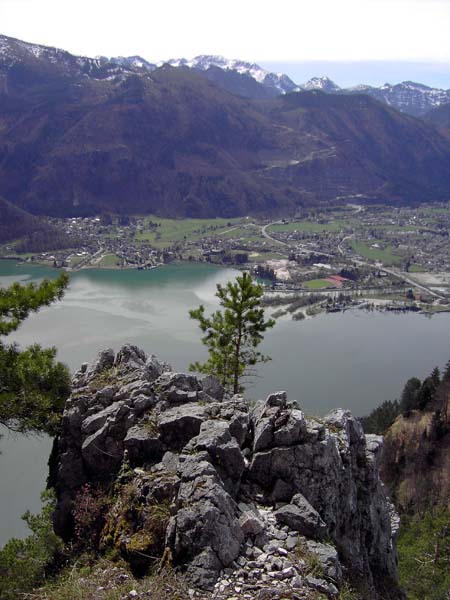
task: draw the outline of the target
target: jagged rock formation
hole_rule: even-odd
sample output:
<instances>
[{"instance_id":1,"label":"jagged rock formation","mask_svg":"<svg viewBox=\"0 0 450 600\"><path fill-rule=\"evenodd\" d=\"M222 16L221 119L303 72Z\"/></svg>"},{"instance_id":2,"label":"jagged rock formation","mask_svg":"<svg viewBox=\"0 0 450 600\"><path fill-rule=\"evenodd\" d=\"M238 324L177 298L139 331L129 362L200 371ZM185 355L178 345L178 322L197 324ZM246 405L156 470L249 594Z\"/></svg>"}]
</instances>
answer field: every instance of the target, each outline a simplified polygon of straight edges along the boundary
<instances>
[{"instance_id":1,"label":"jagged rock formation","mask_svg":"<svg viewBox=\"0 0 450 600\"><path fill-rule=\"evenodd\" d=\"M215 591L215 598L242 597L276 597L284 590L297 590L297 597L312 598L315 593L336 598L344 577L365 584L364 598L396 598L395 515L380 482L377 465L382 438L364 435L360 426L347 410L336 409L321 421L306 418L296 401L289 401L284 391L251 405L240 396L228 397L216 380L171 372L169 366L132 345L126 345L116 354L111 350L103 351L91 365L84 364L73 380L73 392L65 409L61 433L52 462L51 476L59 498L54 520L57 533L67 538L73 534L73 511L85 483L107 491L109 502L100 536L100 549L114 549L140 573L159 557L183 568L195 588Z\"/></svg>"}]
</instances>

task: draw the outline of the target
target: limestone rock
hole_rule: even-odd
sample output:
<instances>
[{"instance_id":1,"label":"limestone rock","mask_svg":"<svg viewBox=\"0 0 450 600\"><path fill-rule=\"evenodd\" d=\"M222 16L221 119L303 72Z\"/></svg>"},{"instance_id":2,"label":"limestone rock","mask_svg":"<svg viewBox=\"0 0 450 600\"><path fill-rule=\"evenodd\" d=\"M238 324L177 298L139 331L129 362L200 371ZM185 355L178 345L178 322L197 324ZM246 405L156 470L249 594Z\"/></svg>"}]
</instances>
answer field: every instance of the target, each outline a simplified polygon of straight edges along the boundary
<instances>
[{"instance_id":1,"label":"limestone rock","mask_svg":"<svg viewBox=\"0 0 450 600\"><path fill-rule=\"evenodd\" d=\"M245 536L256 536L261 533L264 529L264 525L257 515L251 511L246 511L241 515L239 519L239 523L243 532Z\"/></svg>"},{"instance_id":2,"label":"limestone rock","mask_svg":"<svg viewBox=\"0 0 450 600\"><path fill-rule=\"evenodd\" d=\"M197 394L201 389L200 382L193 376L180 373L165 372L154 382L155 388L163 399L173 404L178 404L188 402L195 402L198 398Z\"/></svg>"},{"instance_id":3,"label":"limestone rock","mask_svg":"<svg viewBox=\"0 0 450 600\"><path fill-rule=\"evenodd\" d=\"M171 408L162 413L158 419L158 426L163 443L169 448L180 450L194 437L200 432L201 425L207 418L206 408L196 403L189 405L183 405Z\"/></svg>"},{"instance_id":4,"label":"limestone rock","mask_svg":"<svg viewBox=\"0 0 450 600\"><path fill-rule=\"evenodd\" d=\"M219 570L230 565L232 561L238 557L244 536L237 517L238 509L234 501L224 488L213 467L199 457L193 457L180 465L181 483L177 499L178 510L173 518L168 536L168 542L175 558L190 562L194 559L196 568L212 568L211 556L216 567L216 573L210 576L217 580ZM207 563L202 563L202 557L206 557Z\"/></svg>"},{"instance_id":5,"label":"limestone rock","mask_svg":"<svg viewBox=\"0 0 450 600\"><path fill-rule=\"evenodd\" d=\"M245 468L245 462L236 439L231 436L229 425L226 421L216 420L207 420L201 424L199 434L191 440L185 448L185 452L196 451L206 451L221 477L228 491L233 488L233 483L239 482Z\"/></svg>"},{"instance_id":6,"label":"limestone rock","mask_svg":"<svg viewBox=\"0 0 450 600\"><path fill-rule=\"evenodd\" d=\"M133 466L151 463L158 463L161 459L163 454L164 448L162 443L158 436L155 436L153 432L146 427L141 425L137 425L129 429L124 441L124 448L127 450L130 461Z\"/></svg>"},{"instance_id":7,"label":"limestone rock","mask_svg":"<svg viewBox=\"0 0 450 600\"><path fill-rule=\"evenodd\" d=\"M336 548L328 544L317 542L309 539L306 544L309 551L318 557L323 569L324 574L329 580L333 581L336 585L340 585L342 581L342 570L338 554Z\"/></svg>"},{"instance_id":8,"label":"limestone rock","mask_svg":"<svg viewBox=\"0 0 450 600\"><path fill-rule=\"evenodd\" d=\"M284 593L307 598L313 589L329 598L335 597L341 584L343 568L365 582L368 600L382 600L377 588L378 579L396 579L395 537L398 519L379 479L378 462L383 440L376 436L364 436L359 423L347 410L335 409L322 420L306 418L296 401L289 401L285 392L274 393L250 406L242 396L228 397L216 379L171 372L170 366L128 343L115 355L111 349L100 353L91 365L84 364L73 380L73 391L63 414L61 434L55 446L51 473L58 499L54 520L56 531L69 541L72 534L72 511L79 491L85 483L116 490L117 498L111 510L114 517L102 540L105 545L113 543L126 560L137 560L139 553L165 552L172 556L173 564L184 570L192 586L214 591L218 599L278 597ZM308 571L307 554L314 555L324 576ZM296 554L300 543L307 550L304 560Z\"/></svg>"},{"instance_id":9,"label":"limestone rock","mask_svg":"<svg viewBox=\"0 0 450 600\"><path fill-rule=\"evenodd\" d=\"M327 534L327 529L326 525L316 510L311 505L302 494L296 494L292 499L290 504L286 504L275 512L275 516L278 522L289 526L290 529L298 532L304 536L315 539L323 539Z\"/></svg>"},{"instance_id":10,"label":"limestone rock","mask_svg":"<svg viewBox=\"0 0 450 600\"><path fill-rule=\"evenodd\" d=\"M146 360L143 374L145 379L150 382L153 382L157 379L164 373L172 371L172 367L167 363L159 360L156 356L152 354Z\"/></svg>"},{"instance_id":11,"label":"limestone rock","mask_svg":"<svg viewBox=\"0 0 450 600\"><path fill-rule=\"evenodd\" d=\"M317 591L324 594L329 598L337 598L339 594L337 587L330 582L326 580L315 577L309 574L305 579L308 586Z\"/></svg>"},{"instance_id":12,"label":"limestone rock","mask_svg":"<svg viewBox=\"0 0 450 600\"><path fill-rule=\"evenodd\" d=\"M84 440L81 450L83 460L89 474L94 476L98 479L104 479L108 477L113 473L117 472L122 461L123 455L123 448L120 442L113 437L108 435L109 431L107 423L101 429L97 430Z\"/></svg>"},{"instance_id":13,"label":"limestone rock","mask_svg":"<svg viewBox=\"0 0 450 600\"><path fill-rule=\"evenodd\" d=\"M140 369L144 366L146 361L147 357L144 351L136 346L128 343L121 347L115 358L114 362L115 366L125 366L126 370Z\"/></svg>"},{"instance_id":14,"label":"limestone rock","mask_svg":"<svg viewBox=\"0 0 450 600\"><path fill-rule=\"evenodd\" d=\"M202 388L205 393L212 398L220 402L224 399L224 389L217 378L213 376L206 376L201 381Z\"/></svg>"}]
</instances>

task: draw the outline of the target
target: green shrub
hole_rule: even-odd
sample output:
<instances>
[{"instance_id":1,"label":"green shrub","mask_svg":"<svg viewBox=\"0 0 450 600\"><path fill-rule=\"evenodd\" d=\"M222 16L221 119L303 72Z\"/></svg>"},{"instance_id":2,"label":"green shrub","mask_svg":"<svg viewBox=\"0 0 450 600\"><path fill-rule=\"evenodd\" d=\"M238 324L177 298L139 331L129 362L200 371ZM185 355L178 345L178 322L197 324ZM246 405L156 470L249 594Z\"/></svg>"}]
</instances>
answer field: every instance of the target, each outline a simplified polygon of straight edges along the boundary
<instances>
[{"instance_id":1,"label":"green shrub","mask_svg":"<svg viewBox=\"0 0 450 600\"><path fill-rule=\"evenodd\" d=\"M405 517L402 521L398 542L400 584L405 590L409 600L447 600L450 583L450 512L448 508L436 510L431 510L422 517Z\"/></svg>"},{"instance_id":2,"label":"green shrub","mask_svg":"<svg viewBox=\"0 0 450 600\"><path fill-rule=\"evenodd\" d=\"M48 571L56 556L63 548L62 540L53 532L52 517L55 505L55 497L51 491L47 491L42 494L42 499L44 503L43 509L39 515L32 515L27 511L22 518L27 524L32 533L26 538L22 540L13 538L0 550L0 599L5 600L12 600L42 584L46 579Z\"/></svg>"}]
</instances>

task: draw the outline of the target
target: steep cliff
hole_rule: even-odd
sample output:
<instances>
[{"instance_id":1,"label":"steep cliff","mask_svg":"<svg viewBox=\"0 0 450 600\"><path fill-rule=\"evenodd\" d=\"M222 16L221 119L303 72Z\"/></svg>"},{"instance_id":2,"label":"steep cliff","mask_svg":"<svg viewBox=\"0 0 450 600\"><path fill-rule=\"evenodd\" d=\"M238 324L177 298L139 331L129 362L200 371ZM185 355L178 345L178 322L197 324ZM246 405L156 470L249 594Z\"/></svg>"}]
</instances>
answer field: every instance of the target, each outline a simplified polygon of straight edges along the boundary
<instances>
[{"instance_id":1,"label":"steep cliff","mask_svg":"<svg viewBox=\"0 0 450 600\"><path fill-rule=\"evenodd\" d=\"M385 434L385 448L380 465L382 478L388 488L398 510L404 512L423 514L424 510L437 506L447 506L450 498L450 380L444 379L441 383L432 402L421 410L416 409L398 417Z\"/></svg>"},{"instance_id":2,"label":"steep cliff","mask_svg":"<svg viewBox=\"0 0 450 600\"><path fill-rule=\"evenodd\" d=\"M416 378L416 388L414 392L414 379L410 380L405 387L400 405L403 411L385 433L385 444L380 463L380 474L401 517L398 539L399 571L401 585L409 600L443 600L450 597L450 370L448 362L442 380L437 369L421 383Z\"/></svg>"},{"instance_id":3,"label":"steep cliff","mask_svg":"<svg viewBox=\"0 0 450 600\"><path fill-rule=\"evenodd\" d=\"M296 401L289 401L283 391L250 405L242 396L227 397L216 380L172 372L168 365L128 344L116 354L111 350L103 351L91 365L84 364L74 379L73 392L64 412L62 432L53 456L51 478L59 496L54 525L60 536L86 542L86 537L102 552L126 559L136 574L143 573L159 559L185 571L192 586L200 590L213 590L216 598L279 598L289 591L290 598L337 597L344 580L359 586L365 599L397 598L395 537L397 518L379 480L378 463L383 438L364 435L360 426L347 410L336 409L320 421L306 418ZM95 526L78 517L89 496L98 511Z\"/></svg>"}]
</instances>

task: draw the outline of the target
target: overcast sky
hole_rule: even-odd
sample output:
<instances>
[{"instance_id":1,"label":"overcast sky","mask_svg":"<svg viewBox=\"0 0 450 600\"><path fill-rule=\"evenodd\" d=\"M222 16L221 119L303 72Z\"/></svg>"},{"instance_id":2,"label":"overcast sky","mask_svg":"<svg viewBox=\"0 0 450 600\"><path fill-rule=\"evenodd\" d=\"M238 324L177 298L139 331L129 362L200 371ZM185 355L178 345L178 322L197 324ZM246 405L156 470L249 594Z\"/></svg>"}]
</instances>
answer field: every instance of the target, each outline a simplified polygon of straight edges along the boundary
<instances>
[{"instance_id":1,"label":"overcast sky","mask_svg":"<svg viewBox=\"0 0 450 600\"><path fill-rule=\"evenodd\" d=\"M23 40L61 47L73 53L92 56L101 54L106 56L138 54L153 62L180 56L189 58L199 54L220 54L230 58L240 58L265 64L292 65L317 61L321 64L357 62L372 65L388 61L394 64L424 65L440 79L450 74L450 0L228 0L221 2L212 0L0 0L0 32Z\"/></svg>"}]
</instances>

